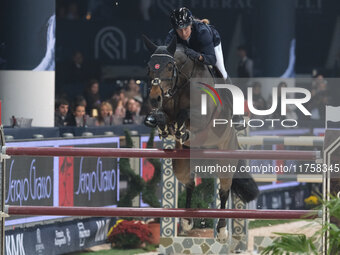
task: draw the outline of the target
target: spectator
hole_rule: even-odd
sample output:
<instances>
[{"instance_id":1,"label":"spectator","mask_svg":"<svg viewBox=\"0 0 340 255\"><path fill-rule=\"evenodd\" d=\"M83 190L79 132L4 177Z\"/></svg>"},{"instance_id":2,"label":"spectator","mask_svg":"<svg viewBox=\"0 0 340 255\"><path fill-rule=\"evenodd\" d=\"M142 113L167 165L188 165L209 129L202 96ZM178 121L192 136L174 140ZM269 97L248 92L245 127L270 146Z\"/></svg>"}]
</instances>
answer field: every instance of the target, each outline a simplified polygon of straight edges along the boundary
<instances>
[{"instance_id":1,"label":"spectator","mask_svg":"<svg viewBox=\"0 0 340 255\"><path fill-rule=\"evenodd\" d=\"M67 126L69 119L68 110L69 112L69 104L67 100L65 99L59 99L56 106L55 117L55 126L58 127Z\"/></svg>"},{"instance_id":2,"label":"spectator","mask_svg":"<svg viewBox=\"0 0 340 255\"><path fill-rule=\"evenodd\" d=\"M130 79L127 85L127 90L125 94L126 97L129 98L134 98L136 96L141 96L140 87L136 82L134 79Z\"/></svg>"},{"instance_id":3,"label":"spectator","mask_svg":"<svg viewBox=\"0 0 340 255\"><path fill-rule=\"evenodd\" d=\"M73 115L73 116L68 124L69 126L84 127L86 126L86 120L85 109L85 105L78 103L77 102L74 108Z\"/></svg>"},{"instance_id":4,"label":"spectator","mask_svg":"<svg viewBox=\"0 0 340 255\"><path fill-rule=\"evenodd\" d=\"M97 118L96 126L103 126L112 125L113 121L113 112L112 107L110 103L105 101L100 104L99 111Z\"/></svg>"},{"instance_id":5,"label":"spectator","mask_svg":"<svg viewBox=\"0 0 340 255\"><path fill-rule=\"evenodd\" d=\"M254 82L253 86L253 96L252 94L253 100L253 107L258 110L263 110L267 109L267 105L266 102L261 93L261 84L258 82Z\"/></svg>"},{"instance_id":6,"label":"spectator","mask_svg":"<svg viewBox=\"0 0 340 255\"><path fill-rule=\"evenodd\" d=\"M97 110L101 102L99 92L99 82L96 80L91 80L89 83L87 88L85 92L85 97L87 104L86 109L86 113L91 116L97 116L98 114L92 112Z\"/></svg>"},{"instance_id":7,"label":"spectator","mask_svg":"<svg viewBox=\"0 0 340 255\"><path fill-rule=\"evenodd\" d=\"M131 98L127 101L126 108L126 113L123 122L125 124L131 124L135 122L135 116L139 114L136 101L132 98ZM140 111L140 108L139 109Z\"/></svg>"},{"instance_id":8,"label":"spectator","mask_svg":"<svg viewBox=\"0 0 340 255\"><path fill-rule=\"evenodd\" d=\"M325 80L323 75L321 74L317 74L314 79L312 83L312 92L311 90L312 98L314 95L315 97L317 93L321 91L325 91L328 90L328 84L327 80Z\"/></svg>"},{"instance_id":9,"label":"spectator","mask_svg":"<svg viewBox=\"0 0 340 255\"><path fill-rule=\"evenodd\" d=\"M124 105L127 103L128 99L128 96L127 98L123 90L121 90L119 94L119 99L122 101Z\"/></svg>"},{"instance_id":10,"label":"spectator","mask_svg":"<svg viewBox=\"0 0 340 255\"><path fill-rule=\"evenodd\" d=\"M279 119L281 120L285 118L289 119L293 119L297 120L298 118L298 116L295 111L296 110L296 106L291 104L288 104L286 107L286 115L284 116L281 115L281 94L282 88L287 88L287 86L286 82L280 82L278 86L278 102L277 107L275 111L272 115L272 118L275 119ZM272 96L270 100L267 101L270 102L268 105L272 106Z\"/></svg>"},{"instance_id":11,"label":"spectator","mask_svg":"<svg viewBox=\"0 0 340 255\"><path fill-rule=\"evenodd\" d=\"M75 105L84 105L86 109L87 104L86 99L85 100L84 96L80 95L78 95L76 96L75 97L71 108L74 109L75 107Z\"/></svg>"},{"instance_id":12,"label":"spectator","mask_svg":"<svg viewBox=\"0 0 340 255\"><path fill-rule=\"evenodd\" d=\"M143 102L143 100L141 96L139 95L137 95L132 98L135 100L135 103L136 115L138 115L139 117L141 109Z\"/></svg>"},{"instance_id":13,"label":"spectator","mask_svg":"<svg viewBox=\"0 0 340 255\"><path fill-rule=\"evenodd\" d=\"M123 90L117 90L112 96L109 102L111 103L114 115L116 117L121 119L125 117L125 113L126 113L124 105L126 104L126 102L127 98L126 98L124 93Z\"/></svg>"},{"instance_id":14,"label":"spectator","mask_svg":"<svg viewBox=\"0 0 340 255\"><path fill-rule=\"evenodd\" d=\"M69 67L67 71L68 73L67 77L66 78L66 82L73 83L83 83L90 79L91 71L87 64L85 63L83 54L78 50L77 50L73 53L72 58L72 60Z\"/></svg>"},{"instance_id":15,"label":"spectator","mask_svg":"<svg viewBox=\"0 0 340 255\"><path fill-rule=\"evenodd\" d=\"M119 101L117 103L116 107L114 111L114 116L118 118L124 118L126 115L126 110L124 106L123 100L119 99Z\"/></svg>"},{"instance_id":16,"label":"spectator","mask_svg":"<svg viewBox=\"0 0 340 255\"><path fill-rule=\"evenodd\" d=\"M324 79L323 75L319 74L315 78L312 84L312 89L311 91L312 97L308 105L308 109L309 109L312 115L311 114L311 119L316 120L324 120L325 118L325 105L327 105L331 104L331 97L328 88L328 84L327 80Z\"/></svg>"},{"instance_id":17,"label":"spectator","mask_svg":"<svg viewBox=\"0 0 340 255\"><path fill-rule=\"evenodd\" d=\"M118 89L120 90L115 91L111 97L111 99L109 101L111 104L113 108L114 111L117 105L118 101L122 100L124 105L125 105L125 104L127 100L127 97L126 99L125 94L123 90L122 89Z\"/></svg>"},{"instance_id":18,"label":"spectator","mask_svg":"<svg viewBox=\"0 0 340 255\"><path fill-rule=\"evenodd\" d=\"M247 56L247 52L245 47L243 46L239 46L237 49L240 60L238 64L237 73L238 77L241 78L248 78L253 77L253 61Z\"/></svg>"}]
</instances>

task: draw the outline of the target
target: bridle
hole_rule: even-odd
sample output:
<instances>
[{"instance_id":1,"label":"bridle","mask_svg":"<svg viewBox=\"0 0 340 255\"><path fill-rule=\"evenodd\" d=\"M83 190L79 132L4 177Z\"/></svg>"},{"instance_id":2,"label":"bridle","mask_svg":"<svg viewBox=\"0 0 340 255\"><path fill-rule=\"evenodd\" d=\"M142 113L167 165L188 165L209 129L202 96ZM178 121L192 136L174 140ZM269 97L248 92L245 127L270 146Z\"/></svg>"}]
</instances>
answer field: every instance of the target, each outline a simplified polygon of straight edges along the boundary
<instances>
[{"instance_id":1,"label":"bridle","mask_svg":"<svg viewBox=\"0 0 340 255\"><path fill-rule=\"evenodd\" d=\"M194 70L195 64L193 66L190 76L188 76L184 73L181 71L185 65L188 59L188 56L187 58L181 68L182 69L178 69L177 64L176 66L175 58L169 54L163 53L155 53L151 55L151 58L148 64L149 68L153 68L150 63L151 62L157 62L153 60L155 59L153 58L169 58L170 61L167 63L171 63L172 67L172 74L170 78L163 78L158 75L160 77L156 77L151 80L151 85L154 86L159 86L160 89L162 93L162 97L169 99L170 99L175 96L175 95L179 90L180 88L177 84L179 76L179 75L183 75L185 77L186 81L184 85L180 87L182 87L186 86L189 82ZM162 88L161 83L164 81L168 81L172 83L171 88L166 91ZM159 74L162 69L156 69L154 68L153 71L157 74L158 72ZM165 63L165 61L157 61L160 63Z\"/></svg>"},{"instance_id":2,"label":"bridle","mask_svg":"<svg viewBox=\"0 0 340 255\"><path fill-rule=\"evenodd\" d=\"M162 97L169 98L173 97L178 88L177 84L178 78L178 69L176 65L174 57L169 54L163 53L156 53L151 55L151 57L149 64L148 64L150 69L150 62L155 62L154 59L157 58L169 58L169 62L167 63L171 63L172 67L172 74L170 78L162 78L159 73L163 70L161 69L156 69L155 66L160 64L155 64L153 68L154 73L158 74L159 77L156 77L151 80L151 85L154 86L159 86L160 89L162 93ZM162 88L161 83L164 81L168 81L172 83L171 88L166 91ZM159 61L161 64L165 63L164 59L163 61Z\"/></svg>"}]
</instances>

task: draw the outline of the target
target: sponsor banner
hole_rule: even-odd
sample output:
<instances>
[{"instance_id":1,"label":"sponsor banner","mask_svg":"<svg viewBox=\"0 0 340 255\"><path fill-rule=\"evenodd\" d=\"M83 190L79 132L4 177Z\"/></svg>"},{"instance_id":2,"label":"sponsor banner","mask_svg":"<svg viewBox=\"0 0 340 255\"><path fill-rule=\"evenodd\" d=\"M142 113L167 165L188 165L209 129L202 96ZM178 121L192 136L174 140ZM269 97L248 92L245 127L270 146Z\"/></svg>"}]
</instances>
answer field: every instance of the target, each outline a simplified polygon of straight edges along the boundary
<instances>
[{"instance_id":1,"label":"sponsor banner","mask_svg":"<svg viewBox=\"0 0 340 255\"><path fill-rule=\"evenodd\" d=\"M18 228L6 231L5 242L5 255L11 255L15 254L20 255L47 255L62 254L80 250L85 248L104 243L109 229L113 224L115 220L99 217L101 218L91 218L79 220L79 219L70 221L44 225L37 225L33 227L24 228Z\"/></svg>"},{"instance_id":2,"label":"sponsor banner","mask_svg":"<svg viewBox=\"0 0 340 255\"><path fill-rule=\"evenodd\" d=\"M119 198L119 168L117 159L110 158L76 157L23 157L13 156L6 162L6 194L5 201L7 205L54 206L115 206ZM8 146L31 146L35 147L48 146L86 147L119 148L119 137L109 138L105 138L95 138L83 139L36 141L18 142L8 143ZM12 216L6 222L7 226L53 219L60 218L56 216L36 216L32 217Z\"/></svg>"},{"instance_id":3,"label":"sponsor banner","mask_svg":"<svg viewBox=\"0 0 340 255\"><path fill-rule=\"evenodd\" d=\"M116 204L118 198L117 196L119 187L118 180L118 166L116 158L106 158L78 157L74 159L74 191L73 195L74 199L74 206L103 206ZM110 143L108 144L80 145L75 146L78 147L84 147L117 148L117 143Z\"/></svg>"},{"instance_id":4,"label":"sponsor banner","mask_svg":"<svg viewBox=\"0 0 340 255\"><path fill-rule=\"evenodd\" d=\"M5 203L11 205L53 205L53 158L41 157L11 157L6 163L6 198Z\"/></svg>"}]
</instances>

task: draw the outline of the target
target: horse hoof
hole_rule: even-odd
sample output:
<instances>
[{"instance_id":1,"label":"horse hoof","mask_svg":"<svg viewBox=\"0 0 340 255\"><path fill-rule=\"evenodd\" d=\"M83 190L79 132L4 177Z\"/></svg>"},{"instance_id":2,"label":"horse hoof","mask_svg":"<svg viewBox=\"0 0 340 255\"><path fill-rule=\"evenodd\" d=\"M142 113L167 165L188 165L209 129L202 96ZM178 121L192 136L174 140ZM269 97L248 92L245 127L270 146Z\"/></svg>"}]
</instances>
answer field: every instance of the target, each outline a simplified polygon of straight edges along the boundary
<instances>
[{"instance_id":1,"label":"horse hoof","mask_svg":"<svg viewBox=\"0 0 340 255\"><path fill-rule=\"evenodd\" d=\"M193 220L191 219L183 219L182 217L181 221L181 225L183 232L185 232L190 231L193 227Z\"/></svg>"},{"instance_id":2,"label":"horse hoof","mask_svg":"<svg viewBox=\"0 0 340 255\"><path fill-rule=\"evenodd\" d=\"M225 227L223 227L219 229L217 235L217 241L221 243L226 243L228 242L228 238L229 234L227 228Z\"/></svg>"},{"instance_id":3,"label":"horse hoof","mask_svg":"<svg viewBox=\"0 0 340 255\"><path fill-rule=\"evenodd\" d=\"M162 138L167 138L169 136L169 132L165 131L167 130L160 129L158 126L158 132L160 140Z\"/></svg>"}]
</instances>

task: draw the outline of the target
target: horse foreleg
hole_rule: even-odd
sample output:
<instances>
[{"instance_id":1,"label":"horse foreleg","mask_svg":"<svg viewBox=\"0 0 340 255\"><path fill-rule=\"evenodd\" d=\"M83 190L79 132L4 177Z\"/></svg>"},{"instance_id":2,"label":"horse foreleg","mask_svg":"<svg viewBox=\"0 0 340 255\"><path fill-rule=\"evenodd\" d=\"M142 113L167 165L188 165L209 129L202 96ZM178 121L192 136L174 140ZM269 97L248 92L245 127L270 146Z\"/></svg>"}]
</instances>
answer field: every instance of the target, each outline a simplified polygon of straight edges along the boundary
<instances>
[{"instance_id":1,"label":"horse foreleg","mask_svg":"<svg viewBox=\"0 0 340 255\"><path fill-rule=\"evenodd\" d=\"M188 140L190 135L189 129L188 131L186 128L185 123L189 118L189 111L188 109L184 109L180 111L177 116L177 120L175 124L175 135L176 137L180 142L182 144Z\"/></svg>"},{"instance_id":2,"label":"horse foreleg","mask_svg":"<svg viewBox=\"0 0 340 255\"><path fill-rule=\"evenodd\" d=\"M169 135L169 130L167 125L166 124L164 125L158 125L158 129L159 137L162 138L167 138Z\"/></svg>"},{"instance_id":3,"label":"horse foreleg","mask_svg":"<svg viewBox=\"0 0 340 255\"><path fill-rule=\"evenodd\" d=\"M152 128L156 128L157 127L159 135L160 138L164 138L168 137L169 133L168 125L166 124L167 122L167 117L165 113L161 110L157 109L154 109L146 116L144 120L144 124L148 127Z\"/></svg>"},{"instance_id":4,"label":"horse foreleg","mask_svg":"<svg viewBox=\"0 0 340 255\"><path fill-rule=\"evenodd\" d=\"M168 137L169 133L169 131L167 123L167 117L165 113L163 111L159 110L155 113L158 128L159 136L164 138Z\"/></svg>"},{"instance_id":5,"label":"horse foreleg","mask_svg":"<svg viewBox=\"0 0 340 255\"><path fill-rule=\"evenodd\" d=\"M186 186L186 208L191 208L191 204L192 194L194 190L195 186L195 184L194 180L190 180L192 181L184 186ZM193 219L191 218L184 218L182 219L181 220L181 225L184 232L186 232L192 229L193 227Z\"/></svg>"}]
</instances>

